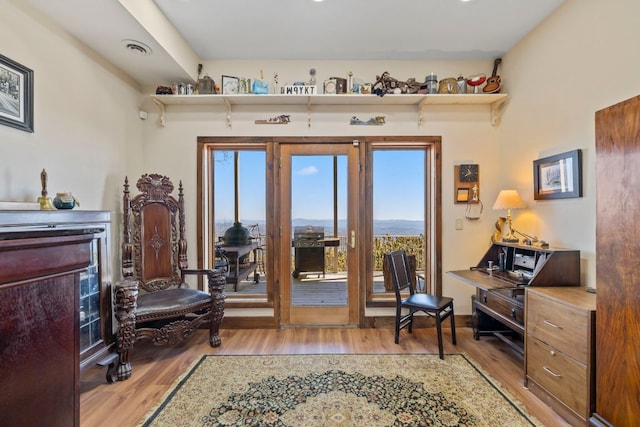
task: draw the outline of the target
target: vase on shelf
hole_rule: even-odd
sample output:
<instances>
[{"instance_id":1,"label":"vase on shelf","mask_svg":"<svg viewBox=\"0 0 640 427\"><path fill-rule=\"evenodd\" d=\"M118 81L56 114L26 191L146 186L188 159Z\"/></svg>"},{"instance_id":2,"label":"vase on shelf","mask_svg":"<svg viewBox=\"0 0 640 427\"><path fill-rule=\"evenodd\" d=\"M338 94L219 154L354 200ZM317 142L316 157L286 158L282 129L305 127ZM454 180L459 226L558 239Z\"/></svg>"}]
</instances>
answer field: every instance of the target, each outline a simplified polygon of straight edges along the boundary
<instances>
[{"instance_id":1,"label":"vase on shelf","mask_svg":"<svg viewBox=\"0 0 640 427\"><path fill-rule=\"evenodd\" d=\"M53 200L53 204L56 209L73 209L76 205L79 206L79 202L77 200L72 194L71 192L58 192Z\"/></svg>"}]
</instances>

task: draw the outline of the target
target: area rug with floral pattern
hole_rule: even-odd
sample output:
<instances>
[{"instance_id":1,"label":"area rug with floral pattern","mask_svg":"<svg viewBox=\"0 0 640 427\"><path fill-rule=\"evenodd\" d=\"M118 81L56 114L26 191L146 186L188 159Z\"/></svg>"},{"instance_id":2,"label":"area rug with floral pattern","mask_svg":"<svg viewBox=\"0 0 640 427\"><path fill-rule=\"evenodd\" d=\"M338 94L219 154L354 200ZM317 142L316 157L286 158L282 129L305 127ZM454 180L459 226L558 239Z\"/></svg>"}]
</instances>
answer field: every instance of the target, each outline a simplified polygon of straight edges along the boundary
<instances>
[{"instance_id":1,"label":"area rug with floral pattern","mask_svg":"<svg viewBox=\"0 0 640 427\"><path fill-rule=\"evenodd\" d=\"M331 355L208 356L204 356L177 381L160 404L140 424L144 426L362 426L368 427L387 426L536 426L541 425L519 403L464 354L448 354L443 361L436 355Z\"/></svg>"}]
</instances>

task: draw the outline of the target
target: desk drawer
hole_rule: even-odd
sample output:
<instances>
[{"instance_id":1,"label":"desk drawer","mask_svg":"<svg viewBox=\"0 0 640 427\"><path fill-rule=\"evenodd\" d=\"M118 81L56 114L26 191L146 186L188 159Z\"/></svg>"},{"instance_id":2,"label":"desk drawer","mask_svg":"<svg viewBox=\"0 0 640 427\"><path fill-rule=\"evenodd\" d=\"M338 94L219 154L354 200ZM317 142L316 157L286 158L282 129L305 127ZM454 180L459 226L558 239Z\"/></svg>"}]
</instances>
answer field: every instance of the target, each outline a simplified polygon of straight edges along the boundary
<instances>
[{"instance_id":1,"label":"desk drawer","mask_svg":"<svg viewBox=\"0 0 640 427\"><path fill-rule=\"evenodd\" d=\"M524 325L523 293L521 289L505 289L486 291L488 290L478 289L478 301L508 319L520 325Z\"/></svg>"},{"instance_id":2,"label":"desk drawer","mask_svg":"<svg viewBox=\"0 0 640 427\"><path fill-rule=\"evenodd\" d=\"M570 306L551 304L547 298L534 293L527 293L527 333L532 335L558 350L567 354L581 363L586 364L590 348L590 343L588 336L590 320L588 311L578 309Z\"/></svg>"},{"instance_id":3,"label":"desk drawer","mask_svg":"<svg viewBox=\"0 0 640 427\"><path fill-rule=\"evenodd\" d=\"M527 340L527 374L528 378L543 387L549 392L583 417L588 418L587 410L588 402L587 375L587 367L554 348L528 335Z\"/></svg>"}]
</instances>

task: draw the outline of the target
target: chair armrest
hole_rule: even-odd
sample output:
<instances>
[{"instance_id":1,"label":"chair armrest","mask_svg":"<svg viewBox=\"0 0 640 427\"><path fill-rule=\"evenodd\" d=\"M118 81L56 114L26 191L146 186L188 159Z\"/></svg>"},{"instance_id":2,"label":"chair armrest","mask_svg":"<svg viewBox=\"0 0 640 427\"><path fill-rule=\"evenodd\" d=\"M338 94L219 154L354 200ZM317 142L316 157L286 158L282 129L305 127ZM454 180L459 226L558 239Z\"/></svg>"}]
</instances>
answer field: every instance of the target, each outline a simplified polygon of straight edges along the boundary
<instances>
[{"instance_id":1,"label":"chair armrest","mask_svg":"<svg viewBox=\"0 0 640 427\"><path fill-rule=\"evenodd\" d=\"M114 284L114 297L116 309L116 316L118 319L126 317L131 313L136 311L137 305L137 298L139 290L139 283L137 280L125 279L126 280L119 281Z\"/></svg>"}]
</instances>

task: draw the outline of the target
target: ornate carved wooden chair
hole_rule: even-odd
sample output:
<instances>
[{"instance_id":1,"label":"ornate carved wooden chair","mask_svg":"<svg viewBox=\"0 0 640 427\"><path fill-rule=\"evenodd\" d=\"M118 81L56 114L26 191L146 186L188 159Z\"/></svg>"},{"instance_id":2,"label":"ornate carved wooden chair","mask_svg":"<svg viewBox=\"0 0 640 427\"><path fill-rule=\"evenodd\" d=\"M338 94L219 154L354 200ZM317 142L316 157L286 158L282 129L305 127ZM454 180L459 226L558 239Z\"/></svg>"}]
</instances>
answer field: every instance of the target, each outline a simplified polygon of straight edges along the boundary
<instances>
[{"instance_id":1,"label":"ornate carved wooden chair","mask_svg":"<svg viewBox=\"0 0 640 427\"><path fill-rule=\"evenodd\" d=\"M145 174L136 182L140 194L130 199L128 179L125 178L123 202L123 226L122 265L123 281L115 285L116 315L119 324L118 341L119 364L118 369L118 380L125 380L131 376L130 353L136 341L149 339L156 345L173 345L192 335L201 324L209 327L209 341L212 348L221 345L219 329L224 313L224 294L225 276L217 270L191 270L187 268L187 243L185 239L185 223L183 189L180 181L177 200L172 194L174 186L168 177L157 174ZM207 278L208 292L190 288L184 279L186 275L199 275Z\"/></svg>"},{"instance_id":2,"label":"ornate carved wooden chair","mask_svg":"<svg viewBox=\"0 0 640 427\"><path fill-rule=\"evenodd\" d=\"M412 332L414 312L421 311L434 318L436 326L440 359L443 359L442 327L441 322L450 316L451 326L452 344L456 345L456 338L454 317L453 298L444 297L415 292L415 284L416 276L411 271L406 252L402 250L397 250L392 252L385 254L391 275L396 297L395 340L395 344L399 343L400 330L407 327L410 334ZM409 295L403 298L401 292L409 291ZM408 312L403 314L403 309Z\"/></svg>"}]
</instances>

